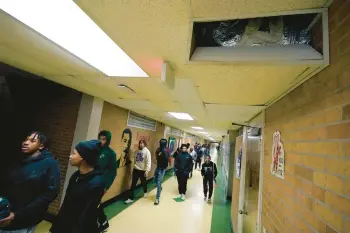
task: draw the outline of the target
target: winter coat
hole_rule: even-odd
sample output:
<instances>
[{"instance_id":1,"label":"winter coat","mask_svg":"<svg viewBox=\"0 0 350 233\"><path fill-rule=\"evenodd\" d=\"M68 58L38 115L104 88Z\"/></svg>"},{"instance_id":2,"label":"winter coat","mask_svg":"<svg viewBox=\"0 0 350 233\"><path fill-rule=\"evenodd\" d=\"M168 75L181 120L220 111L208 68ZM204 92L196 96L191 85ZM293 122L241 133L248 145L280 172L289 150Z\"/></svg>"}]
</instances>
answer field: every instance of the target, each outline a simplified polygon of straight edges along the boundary
<instances>
[{"instance_id":1,"label":"winter coat","mask_svg":"<svg viewBox=\"0 0 350 233\"><path fill-rule=\"evenodd\" d=\"M60 190L60 173L58 164L50 151L44 150L38 156L25 158L20 164L13 168L8 170L6 175L3 179L0 190L0 196L6 197L9 201L11 206L11 210L15 215L15 219L11 224L4 228L0 228L0 230L16 230L35 226L43 220L50 203L54 201Z\"/></svg>"},{"instance_id":2,"label":"winter coat","mask_svg":"<svg viewBox=\"0 0 350 233\"><path fill-rule=\"evenodd\" d=\"M70 179L69 184L67 188L65 197L59 213L50 230L53 233L98 233L97 217L98 215L98 207L104 193L105 185L103 179L104 177L102 172L98 170L95 170L83 175L78 171L74 173Z\"/></svg>"},{"instance_id":3,"label":"winter coat","mask_svg":"<svg viewBox=\"0 0 350 233\"><path fill-rule=\"evenodd\" d=\"M181 152L180 154L176 156L175 161L175 168L177 173L180 172L184 172L182 173L188 174L192 171L193 161L192 156L187 152Z\"/></svg>"}]
</instances>

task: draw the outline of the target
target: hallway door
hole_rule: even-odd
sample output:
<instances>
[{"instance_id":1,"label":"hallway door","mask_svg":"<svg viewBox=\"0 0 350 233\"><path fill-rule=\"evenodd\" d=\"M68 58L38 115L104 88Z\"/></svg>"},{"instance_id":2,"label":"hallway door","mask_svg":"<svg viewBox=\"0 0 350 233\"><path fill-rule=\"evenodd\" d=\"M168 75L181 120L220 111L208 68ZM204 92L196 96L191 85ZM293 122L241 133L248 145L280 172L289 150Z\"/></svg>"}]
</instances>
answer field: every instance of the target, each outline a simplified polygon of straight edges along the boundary
<instances>
[{"instance_id":1,"label":"hallway door","mask_svg":"<svg viewBox=\"0 0 350 233\"><path fill-rule=\"evenodd\" d=\"M241 175L239 191L238 216L237 233L255 233L257 229L258 211L259 189L260 170L261 142L261 136L252 137L248 137L247 129L245 126L243 133L242 144Z\"/></svg>"}]
</instances>

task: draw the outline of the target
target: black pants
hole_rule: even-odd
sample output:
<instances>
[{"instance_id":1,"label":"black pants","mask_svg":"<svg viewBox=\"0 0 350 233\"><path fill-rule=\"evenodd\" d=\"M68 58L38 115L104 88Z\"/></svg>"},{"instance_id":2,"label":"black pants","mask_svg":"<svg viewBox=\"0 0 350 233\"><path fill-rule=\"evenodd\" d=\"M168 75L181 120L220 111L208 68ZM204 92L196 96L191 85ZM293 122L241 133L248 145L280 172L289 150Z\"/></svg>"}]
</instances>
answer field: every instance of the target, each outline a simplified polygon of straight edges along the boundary
<instances>
[{"instance_id":1,"label":"black pants","mask_svg":"<svg viewBox=\"0 0 350 233\"><path fill-rule=\"evenodd\" d=\"M176 176L177 174L178 188L179 194L186 194L187 188L187 182L189 177L189 173L187 172L181 171L177 171Z\"/></svg>"},{"instance_id":2,"label":"black pants","mask_svg":"<svg viewBox=\"0 0 350 233\"><path fill-rule=\"evenodd\" d=\"M190 172L190 177L193 177L194 164L192 164L192 168Z\"/></svg>"},{"instance_id":3,"label":"black pants","mask_svg":"<svg viewBox=\"0 0 350 233\"><path fill-rule=\"evenodd\" d=\"M200 169L201 167L201 159L197 159L195 165L195 169L197 169L197 163L199 166Z\"/></svg>"},{"instance_id":4,"label":"black pants","mask_svg":"<svg viewBox=\"0 0 350 233\"><path fill-rule=\"evenodd\" d=\"M98 221L100 225L103 225L104 223L108 223L106 214L105 214L103 205L100 205L98 209Z\"/></svg>"},{"instance_id":5,"label":"black pants","mask_svg":"<svg viewBox=\"0 0 350 233\"><path fill-rule=\"evenodd\" d=\"M208 191L208 185L209 187L209 194L208 198L210 199L212 197L213 189L213 179L209 179L205 178L203 180L203 184L204 196L207 197Z\"/></svg>"},{"instance_id":6,"label":"black pants","mask_svg":"<svg viewBox=\"0 0 350 233\"><path fill-rule=\"evenodd\" d=\"M132 201L134 198L134 191L137 183L140 178L141 182L141 183L143 187L144 193L147 193L147 184L145 175L145 171L137 170L138 169L133 169L132 178L132 183L130 193L130 197L129 197Z\"/></svg>"}]
</instances>

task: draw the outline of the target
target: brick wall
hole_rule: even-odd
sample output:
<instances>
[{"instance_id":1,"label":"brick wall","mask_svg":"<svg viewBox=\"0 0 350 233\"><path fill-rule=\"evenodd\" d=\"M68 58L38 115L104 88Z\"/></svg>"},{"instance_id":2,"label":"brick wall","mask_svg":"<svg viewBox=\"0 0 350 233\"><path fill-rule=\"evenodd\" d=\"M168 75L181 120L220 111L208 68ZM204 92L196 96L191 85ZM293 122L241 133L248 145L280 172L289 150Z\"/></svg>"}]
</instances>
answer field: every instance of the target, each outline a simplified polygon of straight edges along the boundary
<instances>
[{"instance_id":1,"label":"brick wall","mask_svg":"<svg viewBox=\"0 0 350 233\"><path fill-rule=\"evenodd\" d=\"M73 140L76 124L80 103L81 97L81 93L57 84L54 84L55 91L57 94L54 98L44 102L40 107L46 111L32 122L34 128L39 129L46 133L50 139L50 149L53 155L57 157L60 166L61 178L61 190L59 196L50 206L48 213L57 214L60 206L60 202L65 179L67 167L69 162L69 157Z\"/></svg>"},{"instance_id":2,"label":"brick wall","mask_svg":"<svg viewBox=\"0 0 350 233\"><path fill-rule=\"evenodd\" d=\"M266 110L266 126L264 134L265 151L263 197L263 206L262 223L268 232L311 232L330 233L339 232L346 233L350 232L350 13L350 1L335 0L329 11L330 15L330 66ZM285 176L283 180L270 175L272 136L276 129L280 130L285 150Z\"/></svg>"},{"instance_id":3,"label":"brick wall","mask_svg":"<svg viewBox=\"0 0 350 233\"><path fill-rule=\"evenodd\" d=\"M12 113L9 114L12 118L7 118L6 124L12 126L8 128L3 128L2 134L7 135L13 135L7 143L7 153L13 156L20 150L20 144L27 133L33 130L38 130L43 132L49 137L50 141L49 149L59 161L61 173L61 189L62 191L64 182L76 124L81 98L81 93L72 89L63 86L44 79L41 79L25 72L9 67L2 69L0 65L0 72L4 72L10 93L10 97L12 104ZM60 204L61 192L59 196L50 206L49 213L57 214Z\"/></svg>"}]
</instances>

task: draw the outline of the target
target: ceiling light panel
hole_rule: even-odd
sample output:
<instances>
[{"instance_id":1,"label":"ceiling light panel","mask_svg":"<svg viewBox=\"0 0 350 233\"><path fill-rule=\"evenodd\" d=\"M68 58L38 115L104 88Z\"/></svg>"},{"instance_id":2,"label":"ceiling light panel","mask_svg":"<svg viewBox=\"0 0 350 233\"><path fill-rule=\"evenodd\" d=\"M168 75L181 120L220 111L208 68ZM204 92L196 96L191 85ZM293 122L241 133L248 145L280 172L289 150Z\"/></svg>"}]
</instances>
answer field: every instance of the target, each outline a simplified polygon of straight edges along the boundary
<instances>
[{"instance_id":1,"label":"ceiling light panel","mask_svg":"<svg viewBox=\"0 0 350 233\"><path fill-rule=\"evenodd\" d=\"M192 120L190 121L195 120L187 113L182 113L172 112L168 112L169 114L177 119L182 120Z\"/></svg>"},{"instance_id":2,"label":"ceiling light panel","mask_svg":"<svg viewBox=\"0 0 350 233\"><path fill-rule=\"evenodd\" d=\"M192 126L191 128L193 129L202 130L204 129L202 127Z\"/></svg>"},{"instance_id":3,"label":"ceiling light panel","mask_svg":"<svg viewBox=\"0 0 350 233\"><path fill-rule=\"evenodd\" d=\"M47 38L102 72L109 76L132 77L149 77L112 39L111 40L105 32L101 29L71 0L53 0L55 1L39 0L28 1L20 0L0 0L0 9L1 9Z\"/></svg>"}]
</instances>

